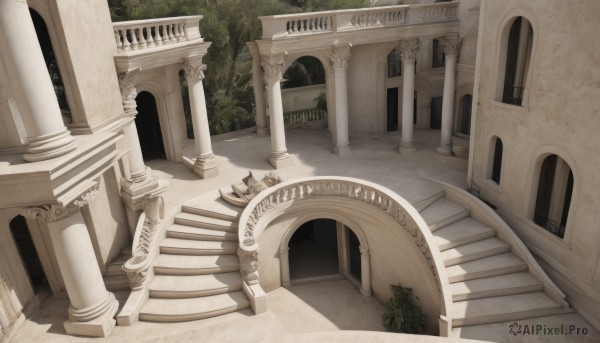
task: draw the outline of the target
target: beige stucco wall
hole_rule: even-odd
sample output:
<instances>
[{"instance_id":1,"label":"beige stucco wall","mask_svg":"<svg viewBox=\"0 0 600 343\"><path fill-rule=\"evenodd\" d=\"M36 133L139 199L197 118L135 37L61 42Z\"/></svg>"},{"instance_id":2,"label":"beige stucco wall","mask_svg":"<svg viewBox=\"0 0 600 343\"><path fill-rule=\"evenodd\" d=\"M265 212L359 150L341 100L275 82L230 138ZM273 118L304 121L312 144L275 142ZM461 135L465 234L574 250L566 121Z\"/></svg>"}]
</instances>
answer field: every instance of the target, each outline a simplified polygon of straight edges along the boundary
<instances>
[{"instance_id":1,"label":"beige stucco wall","mask_svg":"<svg viewBox=\"0 0 600 343\"><path fill-rule=\"evenodd\" d=\"M316 103L315 99L322 93L326 92L325 84L321 84L319 85L315 85L300 87L282 89L282 97L283 111L286 112L304 109L307 109L316 107Z\"/></svg>"},{"instance_id":2,"label":"beige stucco wall","mask_svg":"<svg viewBox=\"0 0 600 343\"><path fill-rule=\"evenodd\" d=\"M600 28L596 15L600 12L600 3L591 1L543 1L506 0L501 2L487 1L484 6L483 41L481 63L477 68L480 73L479 104L475 127L476 132L472 170L475 184L481 188L481 196L498 206L500 212L546 268L551 276L567 294L572 305L597 326L600 322L600 237L598 209L600 205L598 169L600 158L597 148L600 144L599 129L600 69L599 40L590 32L597 32ZM494 100L498 65L500 54L499 42L506 22L513 16L524 16L533 24L533 49L523 107L499 103ZM564 239L560 239L533 223L532 218L540 164L544 156L551 153L557 154L569 163L574 175L574 190ZM504 146L501 181L499 186L488 180L487 169L492 156L488 153L490 141L494 134L501 138Z\"/></svg>"},{"instance_id":3,"label":"beige stucco wall","mask_svg":"<svg viewBox=\"0 0 600 343\"><path fill-rule=\"evenodd\" d=\"M431 270L409 234L390 217L381 215L381 211L369 205L349 199L343 199L337 198L305 199L297 202L284 214L273 220L259 238L260 283L266 292L281 287L279 251L282 240L289 229L301 225L298 220L309 215L309 219L299 221L303 222L317 218L313 217L336 219L352 229L360 230L364 233L369 251L373 295L384 304L391 295L390 285L400 283L407 287L412 287L415 295L419 297L422 307L427 316L427 329L429 333L437 333L441 302L441 297ZM321 209L317 214L315 208Z\"/></svg>"}]
</instances>

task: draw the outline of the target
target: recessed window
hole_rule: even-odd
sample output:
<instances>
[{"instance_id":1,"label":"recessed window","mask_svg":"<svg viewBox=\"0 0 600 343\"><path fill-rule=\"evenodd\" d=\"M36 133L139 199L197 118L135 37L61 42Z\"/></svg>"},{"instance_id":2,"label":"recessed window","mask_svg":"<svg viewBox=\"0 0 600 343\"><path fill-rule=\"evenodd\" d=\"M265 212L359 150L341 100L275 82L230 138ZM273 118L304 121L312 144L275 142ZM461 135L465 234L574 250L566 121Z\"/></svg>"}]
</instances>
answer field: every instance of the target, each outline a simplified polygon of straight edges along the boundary
<instances>
[{"instance_id":1,"label":"recessed window","mask_svg":"<svg viewBox=\"0 0 600 343\"><path fill-rule=\"evenodd\" d=\"M533 41L533 30L531 24L526 18L519 16L510 21L505 29L503 44L501 52L498 77L498 88L496 92L496 100L505 103L518 106L522 106L527 81L527 77L530 64Z\"/></svg>"},{"instance_id":2,"label":"recessed window","mask_svg":"<svg viewBox=\"0 0 600 343\"><path fill-rule=\"evenodd\" d=\"M432 68L436 68L443 67L445 64L445 57L443 51L442 46L439 40L435 39L433 40L432 53Z\"/></svg>"},{"instance_id":3,"label":"recessed window","mask_svg":"<svg viewBox=\"0 0 600 343\"><path fill-rule=\"evenodd\" d=\"M472 103L472 95L466 94L461 98L460 105L460 113L461 117L460 126L460 132L469 136L470 132L471 121Z\"/></svg>"},{"instance_id":4,"label":"recessed window","mask_svg":"<svg viewBox=\"0 0 600 343\"><path fill-rule=\"evenodd\" d=\"M501 139L496 136L493 143L493 155L491 172L490 179L496 183L496 184L500 184L502 165L503 147L503 143Z\"/></svg>"},{"instance_id":5,"label":"recessed window","mask_svg":"<svg viewBox=\"0 0 600 343\"><path fill-rule=\"evenodd\" d=\"M388 59L388 74L387 72L388 78L389 78L401 76L401 65L402 65L400 49L396 48L390 52L387 59Z\"/></svg>"},{"instance_id":6,"label":"recessed window","mask_svg":"<svg viewBox=\"0 0 600 343\"><path fill-rule=\"evenodd\" d=\"M553 154L546 157L543 162L540 169L539 180L533 221L537 224L560 238L564 238L565 231L571 202L574 181L572 172L570 167L563 159L558 156Z\"/></svg>"}]
</instances>

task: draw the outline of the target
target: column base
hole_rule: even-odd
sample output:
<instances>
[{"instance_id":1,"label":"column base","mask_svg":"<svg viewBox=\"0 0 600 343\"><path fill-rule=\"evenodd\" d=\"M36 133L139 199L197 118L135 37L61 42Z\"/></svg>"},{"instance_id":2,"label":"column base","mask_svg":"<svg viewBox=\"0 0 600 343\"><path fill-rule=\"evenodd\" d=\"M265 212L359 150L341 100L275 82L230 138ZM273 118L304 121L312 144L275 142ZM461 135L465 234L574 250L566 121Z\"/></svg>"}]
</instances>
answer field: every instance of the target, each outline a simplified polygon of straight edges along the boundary
<instances>
[{"instance_id":1,"label":"column base","mask_svg":"<svg viewBox=\"0 0 600 343\"><path fill-rule=\"evenodd\" d=\"M272 167L276 168L274 169L279 169L291 166L293 163L291 156L286 152L280 153L274 153L272 152L269 157L268 160Z\"/></svg>"},{"instance_id":2,"label":"column base","mask_svg":"<svg viewBox=\"0 0 600 343\"><path fill-rule=\"evenodd\" d=\"M398 147L399 152L403 154L407 154L415 152L416 149L414 140L410 140L412 141L405 142L401 142Z\"/></svg>"},{"instance_id":3,"label":"column base","mask_svg":"<svg viewBox=\"0 0 600 343\"><path fill-rule=\"evenodd\" d=\"M215 160L214 156L207 158L196 158L195 163L193 169L194 173L203 179L214 177L218 175L218 167Z\"/></svg>"},{"instance_id":4,"label":"column base","mask_svg":"<svg viewBox=\"0 0 600 343\"><path fill-rule=\"evenodd\" d=\"M257 135L263 137L270 136L270 132L269 128L257 128Z\"/></svg>"},{"instance_id":5,"label":"column base","mask_svg":"<svg viewBox=\"0 0 600 343\"><path fill-rule=\"evenodd\" d=\"M350 155L351 151L349 144L345 144L347 145L339 146L334 146L332 150L333 152L334 153L339 155L340 156Z\"/></svg>"},{"instance_id":6,"label":"column base","mask_svg":"<svg viewBox=\"0 0 600 343\"><path fill-rule=\"evenodd\" d=\"M449 145L445 146L439 146L436 148L436 152L442 155L451 156L452 154L452 145Z\"/></svg>"},{"instance_id":7,"label":"column base","mask_svg":"<svg viewBox=\"0 0 600 343\"><path fill-rule=\"evenodd\" d=\"M142 210L142 203L146 194L157 192L162 192L166 190L168 184L164 181L159 180L159 179L151 174L151 169L147 167L144 178L131 179L123 178L121 180L121 197L127 208L134 211Z\"/></svg>"},{"instance_id":8,"label":"column base","mask_svg":"<svg viewBox=\"0 0 600 343\"><path fill-rule=\"evenodd\" d=\"M70 319L64 322L64 327L68 335L72 335L94 337L107 337L112 331L116 324L116 320L114 318L118 310L119 304L112 293L109 293L109 303L106 311L98 317L89 321L74 321Z\"/></svg>"},{"instance_id":9,"label":"column base","mask_svg":"<svg viewBox=\"0 0 600 343\"><path fill-rule=\"evenodd\" d=\"M36 137L30 137L28 145L23 156L23 159L28 162L34 162L47 160L59 157L75 150L77 146L75 141L68 130L65 128L57 133Z\"/></svg>"},{"instance_id":10,"label":"column base","mask_svg":"<svg viewBox=\"0 0 600 343\"><path fill-rule=\"evenodd\" d=\"M360 293L364 296L372 296L372 291L370 290L365 290L361 288L360 291Z\"/></svg>"}]
</instances>

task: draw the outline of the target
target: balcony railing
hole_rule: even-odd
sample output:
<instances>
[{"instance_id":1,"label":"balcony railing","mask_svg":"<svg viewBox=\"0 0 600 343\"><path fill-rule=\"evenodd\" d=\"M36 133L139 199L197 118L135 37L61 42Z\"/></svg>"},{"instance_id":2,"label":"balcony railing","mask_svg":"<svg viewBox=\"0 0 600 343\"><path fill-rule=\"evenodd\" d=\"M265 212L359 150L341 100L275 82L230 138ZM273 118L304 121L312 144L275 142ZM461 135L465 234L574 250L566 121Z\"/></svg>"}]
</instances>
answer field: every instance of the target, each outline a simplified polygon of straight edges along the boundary
<instances>
[{"instance_id":1,"label":"balcony railing","mask_svg":"<svg viewBox=\"0 0 600 343\"><path fill-rule=\"evenodd\" d=\"M444 3L421 5L405 5L369 8L305 13L283 15L265 16L261 17L263 32L262 38L271 40L303 35L338 32L376 28L418 24L436 22L453 21L457 20L456 14L458 3Z\"/></svg>"},{"instance_id":2,"label":"balcony railing","mask_svg":"<svg viewBox=\"0 0 600 343\"><path fill-rule=\"evenodd\" d=\"M187 16L155 19L118 22L113 23L113 27L116 41L117 48L119 53L159 47L165 45L188 41L197 39L202 40L199 28L199 23L203 16L198 15L196 16Z\"/></svg>"}]
</instances>

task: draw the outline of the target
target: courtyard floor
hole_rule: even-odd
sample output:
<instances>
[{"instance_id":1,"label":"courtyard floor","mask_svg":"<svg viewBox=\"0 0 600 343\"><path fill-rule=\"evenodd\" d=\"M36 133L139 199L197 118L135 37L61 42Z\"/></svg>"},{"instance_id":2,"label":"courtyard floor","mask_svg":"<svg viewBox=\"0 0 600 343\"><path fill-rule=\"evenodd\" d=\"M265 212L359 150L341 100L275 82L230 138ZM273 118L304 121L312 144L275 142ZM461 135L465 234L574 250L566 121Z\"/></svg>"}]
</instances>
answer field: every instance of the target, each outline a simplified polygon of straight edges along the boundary
<instances>
[{"instance_id":1,"label":"courtyard floor","mask_svg":"<svg viewBox=\"0 0 600 343\"><path fill-rule=\"evenodd\" d=\"M171 324L140 322L128 327L116 327L108 339L95 339L67 336L63 327L69 300L50 297L42 303L42 308L31 315L16 333L13 342L86 342L90 341L123 342L153 341L159 342L443 342L457 341L429 336L397 335L383 332L381 321L384 306L373 297L363 297L350 281L340 280L277 289L267 294L269 312L255 316L250 309L204 320ZM352 153L342 157L331 153L331 137L325 130L298 129L286 132L287 148L294 161L294 166L275 171L285 180L308 176L327 175L355 177L380 184L394 191L411 203L421 199L423 192L430 193L439 187L424 178L432 178L466 188L467 159L437 155L435 149L439 140L439 131L416 131L417 148L414 153L406 155L396 152L401 135L393 133L386 135L351 137ZM169 180L170 186L164 197L168 213L178 213L182 204L204 193L238 182L251 170L259 176L272 171L267 159L270 148L270 138L249 134L213 136L213 147L219 167L219 176L202 181L183 164L159 160L147 163L160 178ZM460 336L482 340L509 342L600 342L600 334L578 315L573 314L540 318L529 322L540 324L575 324L589 329L588 335L560 337L538 336L513 336L508 333L510 323L476 326L463 329ZM194 158L192 142L183 154L188 158ZM115 292L122 306L127 296L127 292ZM363 330L358 332L345 330Z\"/></svg>"}]
</instances>

